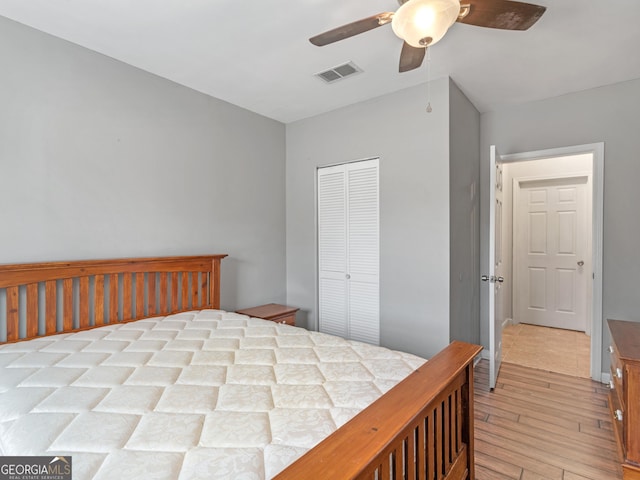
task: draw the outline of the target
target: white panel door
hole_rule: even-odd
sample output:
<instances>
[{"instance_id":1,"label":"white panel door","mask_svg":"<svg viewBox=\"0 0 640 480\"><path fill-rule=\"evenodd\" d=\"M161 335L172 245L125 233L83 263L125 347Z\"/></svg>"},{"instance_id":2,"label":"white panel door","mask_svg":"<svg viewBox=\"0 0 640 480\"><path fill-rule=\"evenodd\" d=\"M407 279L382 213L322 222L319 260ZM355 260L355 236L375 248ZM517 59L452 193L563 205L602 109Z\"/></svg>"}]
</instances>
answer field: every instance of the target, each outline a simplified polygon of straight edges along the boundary
<instances>
[{"instance_id":1,"label":"white panel door","mask_svg":"<svg viewBox=\"0 0 640 480\"><path fill-rule=\"evenodd\" d=\"M345 169L339 166L323 168L318 171L318 185L317 189L318 201L318 233L319 299L319 316L320 330L326 333L343 337L348 336L347 313L347 299L345 294L347 286L347 274L346 175Z\"/></svg>"},{"instance_id":2,"label":"white panel door","mask_svg":"<svg viewBox=\"0 0 640 480\"><path fill-rule=\"evenodd\" d=\"M319 314L319 331L374 344L379 344L379 190L378 159L318 169Z\"/></svg>"},{"instance_id":3,"label":"white panel door","mask_svg":"<svg viewBox=\"0 0 640 480\"><path fill-rule=\"evenodd\" d=\"M516 239L514 247L517 280L515 320L525 323L582 331L587 329L587 292L590 267L590 255L588 251L587 186L587 177L577 177L570 179L547 180L520 182L516 187Z\"/></svg>"},{"instance_id":4,"label":"white panel door","mask_svg":"<svg viewBox=\"0 0 640 480\"><path fill-rule=\"evenodd\" d=\"M501 298L501 286L504 280L502 271L503 263L503 229L502 166L495 146L490 146L490 172L489 199L490 203L489 214L489 270L488 275L483 275L482 279L488 286L487 290L489 311L489 362L490 366L489 373L489 386L491 390L495 388L501 363L502 351L502 321L498 309L502 303Z\"/></svg>"},{"instance_id":5,"label":"white panel door","mask_svg":"<svg viewBox=\"0 0 640 480\"><path fill-rule=\"evenodd\" d=\"M379 344L379 237L378 162L358 162L346 165L347 171L347 230L348 298L349 338L373 344Z\"/></svg>"}]
</instances>

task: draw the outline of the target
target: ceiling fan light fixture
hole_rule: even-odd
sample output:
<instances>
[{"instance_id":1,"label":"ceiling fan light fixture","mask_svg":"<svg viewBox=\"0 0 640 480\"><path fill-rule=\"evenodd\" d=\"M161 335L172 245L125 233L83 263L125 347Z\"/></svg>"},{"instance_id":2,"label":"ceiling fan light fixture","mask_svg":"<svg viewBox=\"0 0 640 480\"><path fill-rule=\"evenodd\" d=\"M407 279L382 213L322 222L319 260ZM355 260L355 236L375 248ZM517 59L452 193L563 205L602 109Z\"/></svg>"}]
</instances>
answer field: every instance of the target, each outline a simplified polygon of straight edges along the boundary
<instances>
[{"instance_id":1,"label":"ceiling fan light fixture","mask_svg":"<svg viewBox=\"0 0 640 480\"><path fill-rule=\"evenodd\" d=\"M393 16L392 23L392 28L395 34L410 45L417 48L430 46L438 42L460 15L460 0L409 0L398 9Z\"/></svg>"}]
</instances>

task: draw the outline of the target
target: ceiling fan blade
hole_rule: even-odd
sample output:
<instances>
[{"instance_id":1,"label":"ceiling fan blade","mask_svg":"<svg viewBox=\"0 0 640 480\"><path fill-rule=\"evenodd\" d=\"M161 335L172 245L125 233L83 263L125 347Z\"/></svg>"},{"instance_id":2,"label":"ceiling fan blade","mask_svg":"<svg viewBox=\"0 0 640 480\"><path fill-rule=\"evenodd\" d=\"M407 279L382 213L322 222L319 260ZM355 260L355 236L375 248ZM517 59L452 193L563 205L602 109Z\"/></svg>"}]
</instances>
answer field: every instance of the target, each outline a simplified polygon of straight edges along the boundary
<instances>
[{"instance_id":1,"label":"ceiling fan blade","mask_svg":"<svg viewBox=\"0 0 640 480\"><path fill-rule=\"evenodd\" d=\"M542 16L546 9L545 7L522 2L507 0L470 0L469 2L461 0L461 12L464 12L467 4L470 7L468 13L457 20L458 22L462 23L491 28L511 30L527 30Z\"/></svg>"},{"instance_id":2,"label":"ceiling fan blade","mask_svg":"<svg viewBox=\"0 0 640 480\"><path fill-rule=\"evenodd\" d=\"M399 68L400 73L406 72L420 67L423 61L426 52L426 48L417 48L410 45L406 42L404 42L402 48L400 57Z\"/></svg>"},{"instance_id":3,"label":"ceiling fan blade","mask_svg":"<svg viewBox=\"0 0 640 480\"><path fill-rule=\"evenodd\" d=\"M393 16L393 12L384 12L379 14L363 19L341 26L315 36L309 39L311 43L317 46L322 46L336 42L371 30L390 22Z\"/></svg>"}]
</instances>

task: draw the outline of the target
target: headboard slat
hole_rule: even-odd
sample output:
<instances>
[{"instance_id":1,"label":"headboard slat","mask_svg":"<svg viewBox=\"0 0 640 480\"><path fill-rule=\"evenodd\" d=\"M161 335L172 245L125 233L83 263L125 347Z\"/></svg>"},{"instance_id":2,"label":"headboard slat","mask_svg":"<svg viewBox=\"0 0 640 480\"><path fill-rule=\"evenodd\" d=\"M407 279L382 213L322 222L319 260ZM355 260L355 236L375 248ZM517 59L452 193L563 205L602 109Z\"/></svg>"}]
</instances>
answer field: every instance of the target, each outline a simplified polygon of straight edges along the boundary
<instances>
[{"instance_id":1,"label":"headboard slat","mask_svg":"<svg viewBox=\"0 0 640 480\"><path fill-rule=\"evenodd\" d=\"M148 315L152 316L156 314L156 272L151 272L147 274L148 301Z\"/></svg>"},{"instance_id":2,"label":"headboard slat","mask_svg":"<svg viewBox=\"0 0 640 480\"><path fill-rule=\"evenodd\" d=\"M57 331L57 282L54 280L45 281L45 335L50 334Z\"/></svg>"},{"instance_id":3,"label":"headboard slat","mask_svg":"<svg viewBox=\"0 0 640 480\"><path fill-rule=\"evenodd\" d=\"M73 315L73 278L67 278L63 280L63 327L64 331L69 331L74 328Z\"/></svg>"},{"instance_id":4,"label":"headboard slat","mask_svg":"<svg viewBox=\"0 0 640 480\"><path fill-rule=\"evenodd\" d=\"M185 273L182 273L181 284L181 308L184 309L188 308L189 303L188 293L188 289L189 275Z\"/></svg>"},{"instance_id":5,"label":"headboard slat","mask_svg":"<svg viewBox=\"0 0 640 480\"><path fill-rule=\"evenodd\" d=\"M94 316L95 319L94 324L97 326L104 325L105 290L104 292L105 286L105 275L96 275L94 280L95 298L95 311Z\"/></svg>"},{"instance_id":6,"label":"headboard slat","mask_svg":"<svg viewBox=\"0 0 640 480\"><path fill-rule=\"evenodd\" d=\"M85 276L80 278L79 285L79 328L86 328L90 326L89 309L89 277Z\"/></svg>"},{"instance_id":7,"label":"headboard slat","mask_svg":"<svg viewBox=\"0 0 640 480\"><path fill-rule=\"evenodd\" d=\"M168 307L167 303L168 299L168 275L164 272L160 272L160 285L159 289L160 297L160 309L159 313L161 314L168 311Z\"/></svg>"},{"instance_id":8,"label":"headboard slat","mask_svg":"<svg viewBox=\"0 0 640 480\"><path fill-rule=\"evenodd\" d=\"M0 314L0 342L12 342L44 335L69 332L122 321L130 321L158 314L166 315L180 311L202 308L220 308L220 262L227 255L208 255L204 256L138 258L4 265L0 265L0 294L4 293L5 305Z\"/></svg>"},{"instance_id":9,"label":"headboard slat","mask_svg":"<svg viewBox=\"0 0 640 480\"><path fill-rule=\"evenodd\" d=\"M138 318L143 317L145 313L144 296L145 274L139 271L136 275L136 285L135 289L136 295L136 315Z\"/></svg>"},{"instance_id":10,"label":"headboard slat","mask_svg":"<svg viewBox=\"0 0 640 480\"><path fill-rule=\"evenodd\" d=\"M214 304L220 304L220 261L213 259L211 262L210 279L209 277L210 292L209 303Z\"/></svg>"},{"instance_id":11,"label":"headboard slat","mask_svg":"<svg viewBox=\"0 0 640 480\"><path fill-rule=\"evenodd\" d=\"M38 335L38 283L32 283L27 285L26 291L27 295L26 306L26 333L30 338Z\"/></svg>"},{"instance_id":12,"label":"headboard slat","mask_svg":"<svg viewBox=\"0 0 640 480\"><path fill-rule=\"evenodd\" d=\"M110 274L109 277L109 322L114 323L118 322L119 318L118 313L118 290L119 292L118 283L118 274Z\"/></svg>"},{"instance_id":13,"label":"headboard slat","mask_svg":"<svg viewBox=\"0 0 640 480\"><path fill-rule=\"evenodd\" d=\"M191 272L191 304L192 308L199 308L199 301L198 297L200 288L199 287L199 276L198 272Z\"/></svg>"},{"instance_id":14,"label":"headboard slat","mask_svg":"<svg viewBox=\"0 0 640 480\"><path fill-rule=\"evenodd\" d=\"M206 304L208 299L208 277L207 272L201 272L200 287L200 296L202 304Z\"/></svg>"},{"instance_id":15,"label":"headboard slat","mask_svg":"<svg viewBox=\"0 0 640 480\"><path fill-rule=\"evenodd\" d=\"M13 341L19 339L19 287L17 286L7 288L6 295L7 325L6 332L8 340Z\"/></svg>"},{"instance_id":16,"label":"headboard slat","mask_svg":"<svg viewBox=\"0 0 640 480\"><path fill-rule=\"evenodd\" d=\"M175 272L171 274L171 303L168 305L169 311L178 309L178 274L179 273Z\"/></svg>"},{"instance_id":17,"label":"headboard slat","mask_svg":"<svg viewBox=\"0 0 640 480\"><path fill-rule=\"evenodd\" d=\"M122 293L123 303L122 312L123 318L131 318L132 314L132 273L128 272L122 275L123 279L122 286Z\"/></svg>"}]
</instances>

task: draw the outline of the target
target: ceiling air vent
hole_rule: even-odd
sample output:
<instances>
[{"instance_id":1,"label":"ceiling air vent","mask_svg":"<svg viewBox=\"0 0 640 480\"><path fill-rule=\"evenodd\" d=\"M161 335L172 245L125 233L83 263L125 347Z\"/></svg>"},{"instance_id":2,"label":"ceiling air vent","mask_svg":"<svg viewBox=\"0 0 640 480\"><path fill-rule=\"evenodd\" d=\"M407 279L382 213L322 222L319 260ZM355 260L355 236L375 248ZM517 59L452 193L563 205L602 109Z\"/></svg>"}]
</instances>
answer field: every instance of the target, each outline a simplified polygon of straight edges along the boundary
<instances>
[{"instance_id":1,"label":"ceiling air vent","mask_svg":"<svg viewBox=\"0 0 640 480\"><path fill-rule=\"evenodd\" d=\"M360 68L352 62L347 63L343 64L322 72L317 73L314 75L327 83L333 83L337 81L352 75L362 72Z\"/></svg>"}]
</instances>

